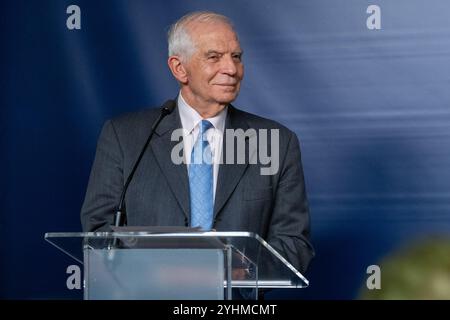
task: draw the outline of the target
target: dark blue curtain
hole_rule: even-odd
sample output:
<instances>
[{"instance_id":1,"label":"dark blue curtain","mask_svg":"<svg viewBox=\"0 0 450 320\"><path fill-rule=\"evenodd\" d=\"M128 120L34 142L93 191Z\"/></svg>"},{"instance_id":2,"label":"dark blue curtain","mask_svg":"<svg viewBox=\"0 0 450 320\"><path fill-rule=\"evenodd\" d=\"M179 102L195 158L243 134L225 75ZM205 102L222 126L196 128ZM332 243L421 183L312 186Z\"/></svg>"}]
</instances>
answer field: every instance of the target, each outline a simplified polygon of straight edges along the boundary
<instances>
[{"instance_id":1,"label":"dark blue curtain","mask_svg":"<svg viewBox=\"0 0 450 320\"><path fill-rule=\"evenodd\" d=\"M448 20L449 1L389 0L367 1L356 0L278 1L261 0L193 1L170 0L26 1L1 2L0 137L2 171L0 186L0 297L27 299L58 298L82 298L82 291L66 289L66 268L72 261L43 240L45 231L80 231L79 214L100 128L105 120L121 113L158 105L177 94L177 85L166 67L166 34L169 24L191 10L212 10L229 16L235 23L244 51L246 74L240 96L235 105L248 111L277 120L294 130L300 139L312 219L312 236L318 254L306 276L312 281L310 288L302 290L275 290L268 296L288 299L336 298L347 299L356 298L367 277L366 269L403 243L450 231L450 27ZM66 8L73 3L81 8L81 30L68 30ZM370 15L365 11L371 3L381 7L381 30L368 30L366 21Z\"/></svg>"}]
</instances>

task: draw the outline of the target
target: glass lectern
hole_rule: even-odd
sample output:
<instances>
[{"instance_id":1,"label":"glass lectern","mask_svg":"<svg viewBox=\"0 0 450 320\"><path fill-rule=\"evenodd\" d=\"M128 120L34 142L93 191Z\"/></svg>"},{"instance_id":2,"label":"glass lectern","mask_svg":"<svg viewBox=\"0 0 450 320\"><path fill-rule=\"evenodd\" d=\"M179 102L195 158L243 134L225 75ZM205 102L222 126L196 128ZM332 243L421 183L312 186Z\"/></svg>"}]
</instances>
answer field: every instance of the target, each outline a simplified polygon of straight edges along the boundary
<instances>
[{"instance_id":1,"label":"glass lectern","mask_svg":"<svg viewBox=\"0 0 450 320\"><path fill-rule=\"evenodd\" d=\"M234 298L258 299L258 288L302 288L308 286L308 280L265 241L256 234L245 232L122 232L118 232L72 233L45 233L45 239L57 248L84 266L84 299L115 299L198 300L230 300Z\"/></svg>"}]
</instances>

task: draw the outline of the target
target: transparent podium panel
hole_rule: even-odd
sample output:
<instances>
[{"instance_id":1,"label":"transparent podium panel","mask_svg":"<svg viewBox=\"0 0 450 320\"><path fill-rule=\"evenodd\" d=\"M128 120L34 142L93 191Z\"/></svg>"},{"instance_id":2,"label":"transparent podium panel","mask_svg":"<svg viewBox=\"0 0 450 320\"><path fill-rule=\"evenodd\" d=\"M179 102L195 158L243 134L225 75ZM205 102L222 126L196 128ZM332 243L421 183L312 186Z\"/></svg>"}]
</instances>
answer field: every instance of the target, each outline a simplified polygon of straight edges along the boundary
<instances>
[{"instance_id":1,"label":"transparent podium panel","mask_svg":"<svg viewBox=\"0 0 450 320\"><path fill-rule=\"evenodd\" d=\"M224 277L224 256L222 250L212 249L197 250L193 249L175 249L171 250L157 249L150 250L142 249L131 249L127 250L113 249L109 250L97 249L85 250L85 281L86 289L84 293L85 299L94 300L100 299L125 300L130 299L134 300L145 299L157 300L162 299L175 300L188 298L194 300L224 300L224 295L223 281ZM183 261L182 266L179 261Z\"/></svg>"},{"instance_id":2,"label":"transparent podium panel","mask_svg":"<svg viewBox=\"0 0 450 320\"><path fill-rule=\"evenodd\" d=\"M135 232L87 233L45 233L46 240L84 266L84 299L136 299L205 300L258 299L258 288L300 288L308 286L308 280L265 241L256 234L245 232L153 232L149 231Z\"/></svg>"}]
</instances>

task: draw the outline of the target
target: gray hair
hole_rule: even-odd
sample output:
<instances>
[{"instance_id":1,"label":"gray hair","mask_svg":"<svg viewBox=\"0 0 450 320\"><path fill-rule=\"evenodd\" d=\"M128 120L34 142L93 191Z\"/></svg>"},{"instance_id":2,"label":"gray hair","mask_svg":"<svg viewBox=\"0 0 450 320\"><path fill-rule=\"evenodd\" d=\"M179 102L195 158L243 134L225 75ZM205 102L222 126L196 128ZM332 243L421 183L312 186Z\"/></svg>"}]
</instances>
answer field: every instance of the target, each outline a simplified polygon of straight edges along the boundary
<instances>
[{"instance_id":1,"label":"gray hair","mask_svg":"<svg viewBox=\"0 0 450 320\"><path fill-rule=\"evenodd\" d=\"M168 32L168 53L169 57L175 55L180 56L181 59L185 61L189 59L194 54L196 49L188 30L188 25L194 22L223 22L233 28L233 25L230 19L226 16L209 11L197 11L185 15L173 24L171 26Z\"/></svg>"}]
</instances>

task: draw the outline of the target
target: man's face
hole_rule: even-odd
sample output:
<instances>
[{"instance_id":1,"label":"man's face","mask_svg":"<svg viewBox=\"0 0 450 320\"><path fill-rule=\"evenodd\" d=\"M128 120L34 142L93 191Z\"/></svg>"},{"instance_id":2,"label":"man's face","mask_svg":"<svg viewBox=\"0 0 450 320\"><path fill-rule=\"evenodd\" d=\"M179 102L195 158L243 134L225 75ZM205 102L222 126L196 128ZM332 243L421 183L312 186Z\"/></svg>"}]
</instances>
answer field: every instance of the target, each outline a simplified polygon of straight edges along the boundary
<instances>
[{"instance_id":1,"label":"man's face","mask_svg":"<svg viewBox=\"0 0 450 320\"><path fill-rule=\"evenodd\" d=\"M242 60L242 51L236 35L229 25L219 22L213 23L198 23L194 24L189 27L190 35L196 50L184 65L187 75L187 81L184 94L188 94L193 102L204 105L225 105L235 100L239 92L240 87L240 83L243 77L244 71Z\"/></svg>"}]
</instances>

